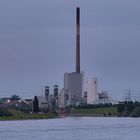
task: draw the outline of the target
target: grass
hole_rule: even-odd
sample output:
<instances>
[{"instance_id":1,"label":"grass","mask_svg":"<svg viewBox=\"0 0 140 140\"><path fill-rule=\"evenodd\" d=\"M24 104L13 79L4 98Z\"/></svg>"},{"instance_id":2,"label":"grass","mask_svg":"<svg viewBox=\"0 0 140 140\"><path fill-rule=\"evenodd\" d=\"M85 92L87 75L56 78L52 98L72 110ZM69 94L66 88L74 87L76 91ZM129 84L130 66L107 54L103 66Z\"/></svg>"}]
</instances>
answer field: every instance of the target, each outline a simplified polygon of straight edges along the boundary
<instances>
[{"instance_id":1,"label":"grass","mask_svg":"<svg viewBox=\"0 0 140 140\"><path fill-rule=\"evenodd\" d=\"M102 116L117 116L117 107L113 107L115 106L111 107L106 107L102 108L88 109L75 109L71 110L70 114L73 115L79 115L77 114L81 115L79 114L84 115L95 115L99 116L97 115Z\"/></svg>"},{"instance_id":2,"label":"grass","mask_svg":"<svg viewBox=\"0 0 140 140\"><path fill-rule=\"evenodd\" d=\"M116 106L113 106L109 107L96 108L92 109L72 109L69 114L69 115L82 116L118 116L117 108ZM23 120L38 119L44 119L53 118L57 117L57 115L53 113L25 113L17 110L11 109L7 110L13 115L11 116L6 116L0 117L0 120Z\"/></svg>"},{"instance_id":3,"label":"grass","mask_svg":"<svg viewBox=\"0 0 140 140\"><path fill-rule=\"evenodd\" d=\"M51 113L41 113L43 114L35 113L30 114L32 113L25 113L17 110L9 109L11 110L7 110L12 113L12 116L6 116L0 117L0 120L23 120L38 119L43 119L54 118L57 116L55 114Z\"/></svg>"}]
</instances>

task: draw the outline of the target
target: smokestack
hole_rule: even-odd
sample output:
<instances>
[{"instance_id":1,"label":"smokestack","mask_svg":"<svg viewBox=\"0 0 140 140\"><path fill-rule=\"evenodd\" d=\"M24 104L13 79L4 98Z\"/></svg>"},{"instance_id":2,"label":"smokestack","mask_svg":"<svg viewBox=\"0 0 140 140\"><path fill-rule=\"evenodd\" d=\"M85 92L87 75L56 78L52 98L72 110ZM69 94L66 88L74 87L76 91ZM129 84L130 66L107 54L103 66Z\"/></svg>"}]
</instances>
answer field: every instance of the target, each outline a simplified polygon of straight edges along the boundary
<instances>
[{"instance_id":1,"label":"smokestack","mask_svg":"<svg viewBox=\"0 0 140 140\"><path fill-rule=\"evenodd\" d=\"M78 6L76 9L76 73L80 73L80 9Z\"/></svg>"}]
</instances>

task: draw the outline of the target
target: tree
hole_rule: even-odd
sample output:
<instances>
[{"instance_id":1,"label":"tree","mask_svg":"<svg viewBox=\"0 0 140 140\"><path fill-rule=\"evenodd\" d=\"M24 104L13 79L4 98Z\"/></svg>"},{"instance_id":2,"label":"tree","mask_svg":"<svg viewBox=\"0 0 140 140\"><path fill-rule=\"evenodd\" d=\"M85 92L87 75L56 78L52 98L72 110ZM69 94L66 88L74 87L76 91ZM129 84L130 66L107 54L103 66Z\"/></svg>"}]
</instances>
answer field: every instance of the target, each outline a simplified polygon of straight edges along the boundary
<instances>
[{"instance_id":1,"label":"tree","mask_svg":"<svg viewBox=\"0 0 140 140\"><path fill-rule=\"evenodd\" d=\"M12 116L12 113L7 110L0 110L0 117L8 116Z\"/></svg>"},{"instance_id":2,"label":"tree","mask_svg":"<svg viewBox=\"0 0 140 140\"><path fill-rule=\"evenodd\" d=\"M139 117L140 115L140 107L136 107L130 115L132 117Z\"/></svg>"},{"instance_id":3,"label":"tree","mask_svg":"<svg viewBox=\"0 0 140 140\"><path fill-rule=\"evenodd\" d=\"M125 105L123 104L118 104L117 106L117 110L119 113L123 113L121 112L125 111Z\"/></svg>"},{"instance_id":4,"label":"tree","mask_svg":"<svg viewBox=\"0 0 140 140\"><path fill-rule=\"evenodd\" d=\"M134 102L128 102L126 106L128 112L131 113L135 108L134 104L132 103Z\"/></svg>"},{"instance_id":5,"label":"tree","mask_svg":"<svg viewBox=\"0 0 140 140\"><path fill-rule=\"evenodd\" d=\"M37 113L39 110L38 101L37 96L35 96L33 102L33 112Z\"/></svg>"}]
</instances>

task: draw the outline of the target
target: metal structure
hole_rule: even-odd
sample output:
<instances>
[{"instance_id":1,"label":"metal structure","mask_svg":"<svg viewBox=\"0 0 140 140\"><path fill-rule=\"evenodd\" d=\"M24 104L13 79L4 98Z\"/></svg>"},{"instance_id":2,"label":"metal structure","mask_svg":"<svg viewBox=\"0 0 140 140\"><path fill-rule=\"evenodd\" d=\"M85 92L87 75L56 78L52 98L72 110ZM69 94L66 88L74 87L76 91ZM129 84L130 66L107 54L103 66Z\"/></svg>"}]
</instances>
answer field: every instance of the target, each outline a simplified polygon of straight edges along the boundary
<instances>
[{"instance_id":1,"label":"metal structure","mask_svg":"<svg viewBox=\"0 0 140 140\"><path fill-rule=\"evenodd\" d=\"M98 93L98 99L91 102L90 104L100 105L101 104L110 104L115 105L113 104L118 104L118 101L115 100L109 97L107 91L103 91L100 93Z\"/></svg>"},{"instance_id":2,"label":"metal structure","mask_svg":"<svg viewBox=\"0 0 140 140\"><path fill-rule=\"evenodd\" d=\"M54 90L53 88L54 92L54 106L58 106L58 85L54 85Z\"/></svg>"},{"instance_id":3,"label":"metal structure","mask_svg":"<svg viewBox=\"0 0 140 140\"><path fill-rule=\"evenodd\" d=\"M48 102L49 100L49 86L45 86L45 98Z\"/></svg>"},{"instance_id":4,"label":"metal structure","mask_svg":"<svg viewBox=\"0 0 140 140\"><path fill-rule=\"evenodd\" d=\"M129 90L125 90L124 100L128 102L133 101L137 100L136 99L136 96L134 94L134 90L128 89Z\"/></svg>"},{"instance_id":5,"label":"metal structure","mask_svg":"<svg viewBox=\"0 0 140 140\"><path fill-rule=\"evenodd\" d=\"M54 85L54 97L57 97L58 95L58 85Z\"/></svg>"}]
</instances>

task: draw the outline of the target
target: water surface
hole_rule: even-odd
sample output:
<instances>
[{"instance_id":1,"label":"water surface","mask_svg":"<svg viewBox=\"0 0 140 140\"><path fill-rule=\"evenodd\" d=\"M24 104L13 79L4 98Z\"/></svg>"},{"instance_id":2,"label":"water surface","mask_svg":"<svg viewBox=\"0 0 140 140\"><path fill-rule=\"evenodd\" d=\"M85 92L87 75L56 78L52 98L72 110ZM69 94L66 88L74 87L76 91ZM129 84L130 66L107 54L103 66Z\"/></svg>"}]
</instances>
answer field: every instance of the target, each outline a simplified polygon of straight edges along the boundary
<instances>
[{"instance_id":1,"label":"water surface","mask_svg":"<svg viewBox=\"0 0 140 140\"><path fill-rule=\"evenodd\" d=\"M43 120L36 120L14 121L0 121L0 140L140 140L140 118L124 118L102 117L68 117L66 118L51 119Z\"/></svg>"}]
</instances>

